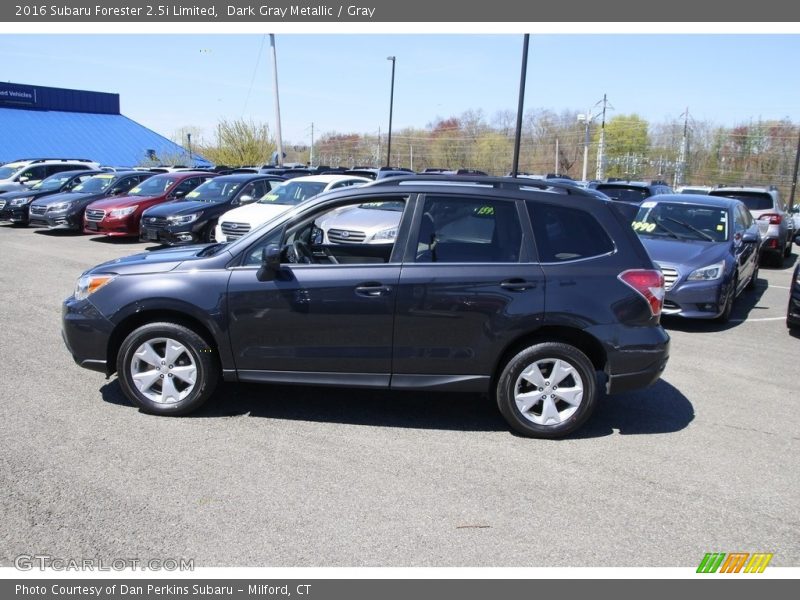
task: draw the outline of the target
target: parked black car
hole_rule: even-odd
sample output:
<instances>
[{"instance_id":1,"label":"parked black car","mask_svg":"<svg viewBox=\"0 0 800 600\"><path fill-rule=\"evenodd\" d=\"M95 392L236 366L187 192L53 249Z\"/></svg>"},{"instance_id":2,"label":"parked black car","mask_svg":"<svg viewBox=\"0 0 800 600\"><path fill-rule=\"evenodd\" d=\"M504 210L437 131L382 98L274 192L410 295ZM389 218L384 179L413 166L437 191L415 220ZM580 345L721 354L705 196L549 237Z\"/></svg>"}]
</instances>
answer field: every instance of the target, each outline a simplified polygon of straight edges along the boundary
<instances>
[{"instance_id":1,"label":"parked black car","mask_svg":"<svg viewBox=\"0 0 800 600\"><path fill-rule=\"evenodd\" d=\"M186 195L184 199L157 205L144 211L140 225L140 239L174 245L214 240L214 231L218 218L230 209L256 201L286 179L277 176L246 174L235 174L217 177L202 184Z\"/></svg>"},{"instance_id":2,"label":"parked black car","mask_svg":"<svg viewBox=\"0 0 800 600\"><path fill-rule=\"evenodd\" d=\"M21 225L27 225L29 220L29 211L31 202L40 198L62 192L68 192L93 175L101 173L101 170L74 170L56 173L37 183L27 190L4 193L0 199L0 221L10 221L14 224Z\"/></svg>"},{"instance_id":3,"label":"parked black car","mask_svg":"<svg viewBox=\"0 0 800 600\"><path fill-rule=\"evenodd\" d=\"M37 226L44 226L54 229L82 230L84 214L86 207L93 202L104 198L123 195L139 183L156 174L149 171L131 171L127 172L105 172L94 175L73 188L68 192L60 193L33 201L30 206L29 217L29 224Z\"/></svg>"},{"instance_id":4,"label":"parked black car","mask_svg":"<svg viewBox=\"0 0 800 600\"><path fill-rule=\"evenodd\" d=\"M573 432L589 417L599 398L598 371L609 393L643 388L658 379L668 360L669 337L659 324L664 281L633 230L610 203L569 185L566 194L520 189L560 184L508 178L470 177L477 185L459 185L467 176L454 176L448 186L440 177L413 176L404 181L393 178L322 194L298 205L232 243L158 250L104 263L84 273L63 307L63 336L77 364L108 374L116 372L125 395L145 412L176 416L194 411L212 394L221 375L225 380L401 389L491 392L508 423L522 435L553 438ZM347 207L390 201L404 204L393 244L321 244L318 223Z\"/></svg>"},{"instance_id":5,"label":"parked black car","mask_svg":"<svg viewBox=\"0 0 800 600\"><path fill-rule=\"evenodd\" d=\"M786 323L790 329L800 329L800 261L797 262L792 277Z\"/></svg>"},{"instance_id":6,"label":"parked black car","mask_svg":"<svg viewBox=\"0 0 800 600\"><path fill-rule=\"evenodd\" d=\"M633 228L640 236L651 257L664 273L666 291L663 314L702 319L715 319L720 322L728 322L736 298L746 289L754 289L758 278L760 249L762 242L758 226L745 205L740 200L702 195L674 194L657 196L643 202L633 223Z\"/></svg>"},{"instance_id":7,"label":"parked black car","mask_svg":"<svg viewBox=\"0 0 800 600\"><path fill-rule=\"evenodd\" d=\"M638 212L639 206L645 199L662 194L670 194L674 192L666 183L659 181L650 182L619 180L610 180L606 182L597 184L594 189L600 191L618 203L618 207L624 215L632 221Z\"/></svg>"}]
</instances>

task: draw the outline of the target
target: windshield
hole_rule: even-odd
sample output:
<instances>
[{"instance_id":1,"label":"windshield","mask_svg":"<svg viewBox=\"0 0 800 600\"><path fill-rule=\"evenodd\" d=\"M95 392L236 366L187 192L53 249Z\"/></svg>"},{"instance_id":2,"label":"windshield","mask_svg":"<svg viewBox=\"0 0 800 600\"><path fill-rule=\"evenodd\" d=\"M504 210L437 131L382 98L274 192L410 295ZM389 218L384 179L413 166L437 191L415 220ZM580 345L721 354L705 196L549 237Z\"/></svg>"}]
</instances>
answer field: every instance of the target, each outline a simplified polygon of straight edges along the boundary
<instances>
[{"instance_id":1,"label":"windshield","mask_svg":"<svg viewBox=\"0 0 800 600\"><path fill-rule=\"evenodd\" d=\"M295 205L322 192L326 186L326 182L304 182L290 181L280 185L259 199L257 203L264 204L272 204Z\"/></svg>"},{"instance_id":2,"label":"windshield","mask_svg":"<svg viewBox=\"0 0 800 600\"><path fill-rule=\"evenodd\" d=\"M47 191L59 189L67 182L71 179L72 175L56 174L45 179L32 186L30 189L38 191Z\"/></svg>"},{"instance_id":3,"label":"windshield","mask_svg":"<svg viewBox=\"0 0 800 600\"><path fill-rule=\"evenodd\" d=\"M693 239L706 241L721 242L727 240L729 231L728 210L720 208L700 205L660 202L644 202L639 210L633 224L634 230L641 236L668 237L679 239Z\"/></svg>"},{"instance_id":4,"label":"windshield","mask_svg":"<svg viewBox=\"0 0 800 600\"><path fill-rule=\"evenodd\" d=\"M241 186L241 181L227 181L216 179L212 179L197 187L192 191L186 194L185 198L188 200L210 203L221 203L231 198Z\"/></svg>"},{"instance_id":5,"label":"windshield","mask_svg":"<svg viewBox=\"0 0 800 600\"><path fill-rule=\"evenodd\" d=\"M0 179L7 179L11 177L21 169L22 165L15 163L13 164L7 165L0 167Z\"/></svg>"},{"instance_id":6,"label":"windshield","mask_svg":"<svg viewBox=\"0 0 800 600\"><path fill-rule=\"evenodd\" d=\"M129 191L129 196L139 196L143 197L154 196L160 196L169 190L175 183L175 179L171 177L161 176L157 175L147 179Z\"/></svg>"},{"instance_id":7,"label":"windshield","mask_svg":"<svg viewBox=\"0 0 800 600\"><path fill-rule=\"evenodd\" d=\"M101 174L91 177L71 190L74 192L87 193L95 193L104 191L112 184L115 179L115 176L111 174Z\"/></svg>"},{"instance_id":8,"label":"windshield","mask_svg":"<svg viewBox=\"0 0 800 600\"><path fill-rule=\"evenodd\" d=\"M769 194L758 192L715 192L711 195L733 198L741 200L747 207L751 211L769 210L773 209L773 203L772 198Z\"/></svg>"},{"instance_id":9,"label":"windshield","mask_svg":"<svg viewBox=\"0 0 800 600\"><path fill-rule=\"evenodd\" d=\"M614 186L598 185L596 189L604 193L613 200L639 204L646 198L650 196L649 192L646 188L631 186Z\"/></svg>"}]
</instances>

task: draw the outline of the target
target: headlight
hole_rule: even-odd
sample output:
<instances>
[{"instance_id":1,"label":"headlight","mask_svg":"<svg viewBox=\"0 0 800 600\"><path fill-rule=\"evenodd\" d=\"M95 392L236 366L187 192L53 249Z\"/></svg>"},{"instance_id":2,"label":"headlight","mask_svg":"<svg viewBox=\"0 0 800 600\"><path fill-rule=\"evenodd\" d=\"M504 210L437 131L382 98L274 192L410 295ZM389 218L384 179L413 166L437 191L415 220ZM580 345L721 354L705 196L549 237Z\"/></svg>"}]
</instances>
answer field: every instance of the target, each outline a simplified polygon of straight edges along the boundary
<instances>
[{"instance_id":1,"label":"headlight","mask_svg":"<svg viewBox=\"0 0 800 600\"><path fill-rule=\"evenodd\" d=\"M176 225L181 225L191 223L195 221L200 217L201 213L199 212L186 215L176 215L167 217L167 221L171 224Z\"/></svg>"},{"instance_id":2,"label":"headlight","mask_svg":"<svg viewBox=\"0 0 800 600\"><path fill-rule=\"evenodd\" d=\"M117 275L85 275L79 278L74 291L74 296L76 300L81 300L86 298L93 293L114 279Z\"/></svg>"},{"instance_id":3,"label":"headlight","mask_svg":"<svg viewBox=\"0 0 800 600\"><path fill-rule=\"evenodd\" d=\"M396 238L398 229L397 227L392 227L394 228L385 229L378 232L373 236L372 240L393 240Z\"/></svg>"},{"instance_id":4,"label":"headlight","mask_svg":"<svg viewBox=\"0 0 800 600\"><path fill-rule=\"evenodd\" d=\"M715 280L721 278L724 272L725 265L724 261L693 271L687 278L688 281L706 281Z\"/></svg>"},{"instance_id":5,"label":"headlight","mask_svg":"<svg viewBox=\"0 0 800 600\"><path fill-rule=\"evenodd\" d=\"M134 205L126 208L116 209L110 211L109 216L112 218L121 218L127 216L131 214L136 210L138 206Z\"/></svg>"},{"instance_id":6,"label":"headlight","mask_svg":"<svg viewBox=\"0 0 800 600\"><path fill-rule=\"evenodd\" d=\"M70 207L72 203L70 202L61 202L55 204L49 205L48 210L49 211L59 211L64 210Z\"/></svg>"},{"instance_id":7,"label":"headlight","mask_svg":"<svg viewBox=\"0 0 800 600\"><path fill-rule=\"evenodd\" d=\"M21 206L30 202L35 198L32 195L27 197L22 197L10 200L9 203L10 206Z\"/></svg>"}]
</instances>

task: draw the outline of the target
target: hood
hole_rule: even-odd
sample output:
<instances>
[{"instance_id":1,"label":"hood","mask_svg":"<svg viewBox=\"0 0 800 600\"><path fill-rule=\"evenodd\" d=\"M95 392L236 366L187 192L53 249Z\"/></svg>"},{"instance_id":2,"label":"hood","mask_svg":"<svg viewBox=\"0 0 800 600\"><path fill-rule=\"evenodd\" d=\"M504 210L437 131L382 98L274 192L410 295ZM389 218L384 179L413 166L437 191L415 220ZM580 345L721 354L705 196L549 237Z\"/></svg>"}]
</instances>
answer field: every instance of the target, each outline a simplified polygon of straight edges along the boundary
<instances>
[{"instance_id":1,"label":"hood","mask_svg":"<svg viewBox=\"0 0 800 600\"><path fill-rule=\"evenodd\" d=\"M154 199L159 198L159 196L114 196L116 197L106 198L95 202L92 208L106 210L130 207L128 206L138 205L146 201L151 201Z\"/></svg>"},{"instance_id":2,"label":"hood","mask_svg":"<svg viewBox=\"0 0 800 600\"><path fill-rule=\"evenodd\" d=\"M683 265L690 269L703 267L720 261L727 255L730 242L710 242L690 240L659 239L641 236L641 240L651 258L654 262L679 266Z\"/></svg>"},{"instance_id":3,"label":"hood","mask_svg":"<svg viewBox=\"0 0 800 600\"><path fill-rule=\"evenodd\" d=\"M60 192L62 193L51 194L33 201L30 205L41 206L45 206L67 201L77 201L82 200L87 201L95 198L102 197L102 193Z\"/></svg>"},{"instance_id":4,"label":"hood","mask_svg":"<svg viewBox=\"0 0 800 600\"><path fill-rule=\"evenodd\" d=\"M34 190L30 189L23 190L15 191L2 194L1 200L10 200L18 198L27 197L38 197L47 194L51 195L56 192L54 191Z\"/></svg>"},{"instance_id":5,"label":"hood","mask_svg":"<svg viewBox=\"0 0 800 600\"><path fill-rule=\"evenodd\" d=\"M190 214L208 209L210 207L214 206L214 204L196 201L171 201L151 207L146 212L146 216L151 217L165 217L169 216Z\"/></svg>"},{"instance_id":6,"label":"hood","mask_svg":"<svg viewBox=\"0 0 800 600\"><path fill-rule=\"evenodd\" d=\"M283 204L266 204L254 203L226 212L220 219L220 221L235 222L243 222L248 223L253 226L263 223L293 208L293 205Z\"/></svg>"},{"instance_id":7,"label":"hood","mask_svg":"<svg viewBox=\"0 0 800 600\"><path fill-rule=\"evenodd\" d=\"M19 183L8 180L0 180L0 191L8 191L12 190L15 191L27 189L24 185Z\"/></svg>"},{"instance_id":8,"label":"hood","mask_svg":"<svg viewBox=\"0 0 800 600\"><path fill-rule=\"evenodd\" d=\"M320 223L320 227L325 230L332 228L364 231L368 233L396 227L399 223L402 216L402 211L383 210L372 208L367 209L358 207L352 207L340 212L324 220Z\"/></svg>"},{"instance_id":9,"label":"hood","mask_svg":"<svg viewBox=\"0 0 800 600\"><path fill-rule=\"evenodd\" d=\"M174 269L183 262L197 259L198 252L209 245L205 244L164 249L141 253L115 259L98 265L86 273L116 273L121 275L166 272Z\"/></svg>"}]
</instances>

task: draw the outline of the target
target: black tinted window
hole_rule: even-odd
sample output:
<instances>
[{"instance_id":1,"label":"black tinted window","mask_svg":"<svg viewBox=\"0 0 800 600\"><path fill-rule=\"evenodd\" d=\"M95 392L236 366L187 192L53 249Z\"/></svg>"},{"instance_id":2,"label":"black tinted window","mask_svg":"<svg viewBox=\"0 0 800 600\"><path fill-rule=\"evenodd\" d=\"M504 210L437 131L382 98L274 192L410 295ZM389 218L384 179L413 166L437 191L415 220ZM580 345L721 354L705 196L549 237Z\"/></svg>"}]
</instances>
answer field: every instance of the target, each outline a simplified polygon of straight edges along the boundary
<instances>
[{"instance_id":1,"label":"black tinted window","mask_svg":"<svg viewBox=\"0 0 800 600\"><path fill-rule=\"evenodd\" d=\"M577 209L529 202L527 205L533 227L536 244L541 262L559 262L584 258L606 254L613 251L614 247L613 243L604 229L590 213Z\"/></svg>"},{"instance_id":2,"label":"black tinted window","mask_svg":"<svg viewBox=\"0 0 800 600\"><path fill-rule=\"evenodd\" d=\"M522 237L515 203L511 201L472 199L453 197L428 197L426 201L417 239L417 262L468 263L503 262L518 262Z\"/></svg>"},{"instance_id":3,"label":"black tinted window","mask_svg":"<svg viewBox=\"0 0 800 600\"><path fill-rule=\"evenodd\" d=\"M766 210L773 209L773 201L771 196L767 193L755 192L742 192L732 191L728 192L722 191L713 191L710 195L728 197L737 199L742 201L749 210Z\"/></svg>"},{"instance_id":4,"label":"black tinted window","mask_svg":"<svg viewBox=\"0 0 800 600\"><path fill-rule=\"evenodd\" d=\"M640 203L645 199L651 195L649 190L646 188L634 186L604 185L600 184L596 189L602 192L614 200L633 203Z\"/></svg>"}]
</instances>

